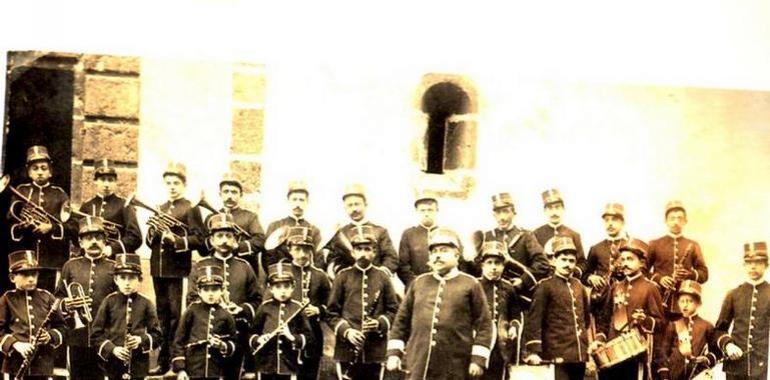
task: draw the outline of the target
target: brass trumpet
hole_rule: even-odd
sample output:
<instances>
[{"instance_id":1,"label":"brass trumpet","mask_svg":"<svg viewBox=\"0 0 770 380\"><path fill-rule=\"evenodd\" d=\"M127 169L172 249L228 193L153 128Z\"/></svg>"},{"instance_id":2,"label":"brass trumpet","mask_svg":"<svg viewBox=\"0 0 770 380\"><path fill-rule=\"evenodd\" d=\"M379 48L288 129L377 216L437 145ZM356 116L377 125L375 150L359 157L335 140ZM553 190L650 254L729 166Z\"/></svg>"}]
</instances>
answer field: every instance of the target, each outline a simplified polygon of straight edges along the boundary
<instances>
[{"instance_id":1,"label":"brass trumpet","mask_svg":"<svg viewBox=\"0 0 770 380\"><path fill-rule=\"evenodd\" d=\"M137 199L134 194L131 194L125 204L127 205L139 207L147 210L153 213L146 224L160 232L169 232L177 236L183 237L187 236L187 232L189 229L188 225L167 212L164 212L157 208L149 205ZM175 230L180 231L178 234Z\"/></svg>"},{"instance_id":2,"label":"brass trumpet","mask_svg":"<svg viewBox=\"0 0 770 380\"><path fill-rule=\"evenodd\" d=\"M10 212L13 218L20 222L23 225L36 227L42 224L63 224L60 219L47 211L42 207L33 202L14 187L10 185L10 178L7 174L0 178L0 193L7 188L14 194L21 199L13 202L10 207ZM23 205L19 211L17 205Z\"/></svg>"},{"instance_id":3,"label":"brass trumpet","mask_svg":"<svg viewBox=\"0 0 770 380\"><path fill-rule=\"evenodd\" d=\"M84 318L88 324L93 320L89 304L89 297L86 297L84 290L81 284L76 282L69 283L65 280L62 280L66 290L68 299L71 304L73 316L75 323L75 328L77 329L85 327L83 320Z\"/></svg>"},{"instance_id":4,"label":"brass trumpet","mask_svg":"<svg viewBox=\"0 0 770 380\"><path fill-rule=\"evenodd\" d=\"M120 241L122 235L120 231L123 227L121 224L113 222L103 219L102 223L103 223L104 230L108 241ZM79 218L89 217L95 217L89 214L76 210L78 209L74 208L67 202L62 207L60 214L60 220L66 221L70 219L73 215Z\"/></svg>"},{"instance_id":5,"label":"brass trumpet","mask_svg":"<svg viewBox=\"0 0 770 380\"><path fill-rule=\"evenodd\" d=\"M201 207L215 214L222 213L217 210L210 204L206 201L205 195L203 191L201 191L201 196L199 202L194 207ZM234 228L237 236L243 239L249 239L253 236L249 233L244 229L236 223L233 223Z\"/></svg>"}]
</instances>

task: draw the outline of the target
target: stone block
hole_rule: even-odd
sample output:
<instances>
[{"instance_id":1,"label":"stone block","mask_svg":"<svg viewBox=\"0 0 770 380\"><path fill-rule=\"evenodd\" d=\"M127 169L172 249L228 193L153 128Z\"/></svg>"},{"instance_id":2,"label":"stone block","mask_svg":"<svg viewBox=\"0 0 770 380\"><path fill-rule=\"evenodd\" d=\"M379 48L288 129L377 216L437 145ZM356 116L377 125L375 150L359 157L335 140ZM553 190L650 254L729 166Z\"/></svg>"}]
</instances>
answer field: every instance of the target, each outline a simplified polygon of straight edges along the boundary
<instances>
[{"instance_id":1,"label":"stone block","mask_svg":"<svg viewBox=\"0 0 770 380\"><path fill-rule=\"evenodd\" d=\"M254 109L234 109L232 115L232 126L231 131L232 139L230 152L240 154L259 154L262 152L263 140L264 115L262 110Z\"/></svg>"},{"instance_id":2,"label":"stone block","mask_svg":"<svg viewBox=\"0 0 770 380\"><path fill-rule=\"evenodd\" d=\"M242 102L254 104L262 104L264 101L265 86L266 84L264 75L260 73L240 72L234 72L232 79L232 87L233 91L232 96L233 100L237 102Z\"/></svg>"},{"instance_id":3,"label":"stone block","mask_svg":"<svg viewBox=\"0 0 770 380\"><path fill-rule=\"evenodd\" d=\"M110 77L94 75L87 75L86 79L85 94L85 112L87 116L139 119L140 97L140 82L137 78L121 77Z\"/></svg>"},{"instance_id":4,"label":"stone block","mask_svg":"<svg viewBox=\"0 0 770 380\"><path fill-rule=\"evenodd\" d=\"M116 161L125 162L138 162L138 137L139 129L138 125L96 122L86 122L82 131L82 159L87 160L87 159L98 160L105 158Z\"/></svg>"},{"instance_id":5,"label":"stone block","mask_svg":"<svg viewBox=\"0 0 770 380\"><path fill-rule=\"evenodd\" d=\"M84 67L87 71L106 72L129 74L134 74L138 75L140 71L141 61L139 57L110 56L106 55L85 55L83 59Z\"/></svg>"},{"instance_id":6,"label":"stone block","mask_svg":"<svg viewBox=\"0 0 770 380\"><path fill-rule=\"evenodd\" d=\"M124 198L136 191L137 177L137 169L133 168L117 168L118 180L118 185L116 190L116 194ZM86 166L84 165L81 172L80 182L81 184L81 197L80 202L81 204L95 196L95 188L93 175L94 173L94 167L90 165Z\"/></svg>"},{"instance_id":7,"label":"stone block","mask_svg":"<svg viewBox=\"0 0 770 380\"><path fill-rule=\"evenodd\" d=\"M261 163L255 162L236 160L232 160L229 165L231 171L237 173L243 182L244 188L244 193L251 193L260 191L261 179Z\"/></svg>"}]
</instances>

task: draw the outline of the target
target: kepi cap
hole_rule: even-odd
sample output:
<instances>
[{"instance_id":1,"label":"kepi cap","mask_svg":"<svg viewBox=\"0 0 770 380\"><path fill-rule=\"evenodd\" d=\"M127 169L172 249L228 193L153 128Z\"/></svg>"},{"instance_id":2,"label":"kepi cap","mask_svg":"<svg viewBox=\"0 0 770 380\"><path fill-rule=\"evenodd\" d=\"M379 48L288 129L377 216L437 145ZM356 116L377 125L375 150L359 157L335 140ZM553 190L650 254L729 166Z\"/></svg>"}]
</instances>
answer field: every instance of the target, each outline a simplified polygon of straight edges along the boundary
<instances>
[{"instance_id":1,"label":"kepi cap","mask_svg":"<svg viewBox=\"0 0 770 380\"><path fill-rule=\"evenodd\" d=\"M28 271L36 271L40 269L35 251L29 250L20 250L11 253L8 257L9 261L9 269L10 273L18 273Z\"/></svg>"},{"instance_id":2,"label":"kepi cap","mask_svg":"<svg viewBox=\"0 0 770 380\"><path fill-rule=\"evenodd\" d=\"M46 147L41 145L36 145L28 148L26 156L26 163L28 164L32 162L37 161L44 160L51 161L50 156Z\"/></svg>"},{"instance_id":3,"label":"kepi cap","mask_svg":"<svg viewBox=\"0 0 770 380\"><path fill-rule=\"evenodd\" d=\"M83 235L89 233L99 232L104 233L104 220L100 217L87 215L79 220L79 227L78 234Z\"/></svg>"}]
</instances>

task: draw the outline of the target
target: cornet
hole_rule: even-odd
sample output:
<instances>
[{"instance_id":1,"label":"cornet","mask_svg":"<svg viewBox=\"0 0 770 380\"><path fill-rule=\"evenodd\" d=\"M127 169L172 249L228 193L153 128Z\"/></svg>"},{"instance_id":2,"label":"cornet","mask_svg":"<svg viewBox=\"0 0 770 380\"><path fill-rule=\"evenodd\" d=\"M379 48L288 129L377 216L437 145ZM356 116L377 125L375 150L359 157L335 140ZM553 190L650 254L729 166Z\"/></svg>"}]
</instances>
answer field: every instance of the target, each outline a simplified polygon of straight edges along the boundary
<instances>
[{"instance_id":1,"label":"cornet","mask_svg":"<svg viewBox=\"0 0 770 380\"><path fill-rule=\"evenodd\" d=\"M63 224L60 219L47 211L42 207L33 202L14 187L10 185L10 178L7 174L0 178L0 193L7 188L20 199L13 202L10 207L10 213L12 217L24 225L36 227L43 224ZM17 205L23 205L19 211Z\"/></svg>"},{"instance_id":2,"label":"cornet","mask_svg":"<svg viewBox=\"0 0 770 380\"><path fill-rule=\"evenodd\" d=\"M120 224L103 219L102 223L104 228L105 233L108 241L120 241L122 236L120 230L124 227ZM67 201L62 207L60 214L60 220L65 221L69 220L73 215L79 218L90 217L94 217L93 216L82 212L72 207Z\"/></svg>"},{"instance_id":3,"label":"cornet","mask_svg":"<svg viewBox=\"0 0 770 380\"><path fill-rule=\"evenodd\" d=\"M203 191L201 191L201 196L199 202L194 207L201 207L209 211L214 214L222 213L217 210L210 204L206 201L205 195ZM233 222L233 227L236 231L236 235L243 239L249 239L253 236L237 224Z\"/></svg>"},{"instance_id":4,"label":"cornet","mask_svg":"<svg viewBox=\"0 0 770 380\"><path fill-rule=\"evenodd\" d=\"M75 328L77 329L85 327L83 320L84 318L88 324L93 321L90 309L90 297L86 297L84 290L81 284L76 282L69 283L65 280L62 280L67 293L69 304L73 309L71 310L75 323Z\"/></svg>"},{"instance_id":5,"label":"cornet","mask_svg":"<svg viewBox=\"0 0 770 380\"><path fill-rule=\"evenodd\" d=\"M187 232L189 229L188 225L170 214L162 211L155 207L150 206L136 198L134 193L130 195L125 205L140 207L153 213L146 224L160 232L169 232L177 236L183 237L187 236ZM180 231L178 233L174 231Z\"/></svg>"}]
</instances>

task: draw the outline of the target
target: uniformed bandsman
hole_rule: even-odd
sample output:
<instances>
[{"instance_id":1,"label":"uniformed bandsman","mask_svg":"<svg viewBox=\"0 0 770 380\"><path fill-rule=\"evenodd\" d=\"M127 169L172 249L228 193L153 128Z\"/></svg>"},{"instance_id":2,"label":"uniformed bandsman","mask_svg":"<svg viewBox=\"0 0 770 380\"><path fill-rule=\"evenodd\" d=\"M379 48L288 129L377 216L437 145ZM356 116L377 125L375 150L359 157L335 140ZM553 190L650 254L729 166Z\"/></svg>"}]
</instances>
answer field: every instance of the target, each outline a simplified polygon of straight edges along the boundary
<instances>
[{"instance_id":1,"label":"uniformed bandsman","mask_svg":"<svg viewBox=\"0 0 770 380\"><path fill-rule=\"evenodd\" d=\"M382 375L382 364L385 359L388 332L398 307L397 297L388 272L384 268L375 266L373 262L376 250L377 236L375 228L367 225L353 227L355 233L350 240L353 247L352 254L356 264L341 270L334 280L328 306L328 323L334 330L336 338L334 353L334 359L337 363L338 379L380 379Z\"/></svg>"},{"instance_id":2,"label":"uniformed bandsman","mask_svg":"<svg viewBox=\"0 0 770 380\"><path fill-rule=\"evenodd\" d=\"M105 221L112 223L109 227L105 226L108 240L103 253L108 257L118 253L135 252L142 244L142 238L134 207L126 204L126 199L115 194L118 176L113 163L104 159L97 162L94 173L94 180L96 187L96 196L81 205L79 212L86 214L100 217Z\"/></svg>"},{"instance_id":3,"label":"uniformed bandsman","mask_svg":"<svg viewBox=\"0 0 770 380\"><path fill-rule=\"evenodd\" d=\"M195 269L204 266L217 265L223 267L223 302L227 311L234 317L239 331L247 331L251 322L262 299L262 290L257 278L250 264L245 260L235 255L237 243L232 215L222 213L209 217L207 229L210 233L209 240L214 249L210 257L203 258L195 263ZM239 335L241 344L237 347L236 352L227 361L225 379L239 379L245 353L242 349L248 336ZM188 296L188 304L199 300L198 288L196 283L190 278ZM246 370L251 371L251 364L247 360Z\"/></svg>"},{"instance_id":4,"label":"uniformed bandsman","mask_svg":"<svg viewBox=\"0 0 770 380\"><path fill-rule=\"evenodd\" d=\"M729 291L724 300L715 327L718 332L717 342L724 355L729 359L724 362L723 368L728 380L756 380L768 378L768 336L770 332L770 284L764 279L768 264L767 242L756 242L744 244L744 268L746 275L746 281L733 290Z\"/></svg>"},{"instance_id":5,"label":"uniformed bandsman","mask_svg":"<svg viewBox=\"0 0 770 380\"><path fill-rule=\"evenodd\" d=\"M693 280L704 284L708 279L708 269L705 262L704 256L698 243L683 236L683 229L687 222L687 214L682 202L676 200L667 203L665 210L665 220L668 230L668 234L658 239L652 240L649 245L649 267L650 279L660 285L667 316L670 320L678 319L679 313L675 299L676 289L683 280Z\"/></svg>"},{"instance_id":6,"label":"uniformed bandsman","mask_svg":"<svg viewBox=\"0 0 770 380\"><path fill-rule=\"evenodd\" d=\"M170 162L162 174L168 197L168 201L159 206L161 212L166 213L184 224L183 226L163 227L162 223L150 225L147 236L147 244L151 249L151 272L164 339L158 358L158 366L150 372L154 375L164 375L170 368L170 346L181 315L183 291L183 279L189 275L192 263L192 250L198 250L200 254L205 254L204 234L205 230L199 209L184 197L187 176L186 167L180 163Z\"/></svg>"},{"instance_id":7,"label":"uniformed bandsman","mask_svg":"<svg viewBox=\"0 0 770 380\"><path fill-rule=\"evenodd\" d=\"M577 247L571 238L566 236L557 236L553 242L555 265L554 275L540 283L537 288L525 323L526 361L534 365L540 365L543 359L555 362L555 380L582 380L585 374L586 364L588 360L588 336L587 331L590 324L590 311L587 292L580 280L572 276L577 263Z\"/></svg>"},{"instance_id":8,"label":"uniformed bandsman","mask_svg":"<svg viewBox=\"0 0 770 380\"><path fill-rule=\"evenodd\" d=\"M477 230L475 238L478 250L483 242L490 241L497 241L503 243L507 248L504 278L510 281L516 289L520 297L530 298L538 281L546 277L550 270L550 266L541 246L532 232L521 228L513 224L513 219L516 214L513 201L509 193L500 193L492 196L492 207L497 226L494 230L483 232ZM478 267L480 255L476 256L476 264Z\"/></svg>"},{"instance_id":9,"label":"uniformed bandsman","mask_svg":"<svg viewBox=\"0 0 770 380\"><path fill-rule=\"evenodd\" d=\"M321 322L326 317L331 288L331 283L325 272L313 265L312 259L316 244L311 229L304 227L290 227L287 233L287 245L292 258L291 268L294 278L294 290L291 298L303 304L309 302L302 313L308 318L311 329L312 343L306 346L298 374L298 379L313 380L317 378L324 342Z\"/></svg>"},{"instance_id":10,"label":"uniformed bandsman","mask_svg":"<svg viewBox=\"0 0 770 380\"><path fill-rule=\"evenodd\" d=\"M577 278L581 278L586 265L586 260L581 238L580 234L563 224L562 218L564 213L564 201L559 190L555 189L550 189L545 191L541 194L544 206L544 213L547 218L546 224L539 227L533 231L536 238L540 244L544 249L546 255L551 262L554 257L553 241L556 236L566 236L572 239L577 250L577 263L574 274Z\"/></svg>"},{"instance_id":11,"label":"uniformed bandsman","mask_svg":"<svg viewBox=\"0 0 770 380\"><path fill-rule=\"evenodd\" d=\"M294 276L288 263L281 262L268 267L268 284L271 297L259 306L249 342L249 346L256 359L256 368L260 379L271 380L283 380L296 379L302 360L302 352L308 345L313 343L309 324L301 309L304 305L291 297L294 290Z\"/></svg>"},{"instance_id":12,"label":"uniformed bandsman","mask_svg":"<svg viewBox=\"0 0 770 380\"><path fill-rule=\"evenodd\" d=\"M54 306L55 297L45 289L37 288L38 272L40 268L35 257L35 252L30 250L14 251L9 256L9 269L11 280L16 288L8 291L0 298L0 344L4 357L2 372L14 379L23 362L35 349L35 344L32 340ZM26 372L21 374L25 378L51 378L54 368L55 348L59 347L63 341L64 320L56 308L44 328L37 343L37 351Z\"/></svg>"},{"instance_id":13,"label":"uniformed bandsman","mask_svg":"<svg viewBox=\"0 0 770 380\"><path fill-rule=\"evenodd\" d=\"M259 273L258 260L259 255L264 251L265 235L257 214L249 210L244 209L240 205L243 194L243 185L240 179L234 173L225 173L219 184L219 194L223 204L223 208L218 211L221 213L226 213L231 215L234 222L240 229L236 230L237 246L233 254L247 261L252 267L255 273ZM209 240L205 240L208 252L214 249L210 244ZM217 214L210 214L206 219L205 225L208 226L209 219Z\"/></svg>"},{"instance_id":14,"label":"uniformed bandsman","mask_svg":"<svg viewBox=\"0 0 770 380\"><path fill-rule=\"evenodd\" d=\"M400 307L389 336L387 369L393 371L401 368L402 359L405 359L408 379L458 379L481 376L488 363L495 335L482 286L476 279L458 270L457 265L461 255L459 239L453 231L444 228L440 228L431 234L429 246L432 272L417 277L407 291L406 296Z\"/></svg>"},{"instance_id":15,"label":"uniformed bandsman","mask_svg":"<svg viewBox=\"0 0 770 380\"><path fill-rule=\"evenodd\" d=\"M398 254L399 256L399 263L398 276L407 288L416 276L432 271L428 262L429 253L428 248L428 235L438 227L436 223L436 215L438 211L438 200L433 196L424 192L420 192L416 198L414 204L415 210L419 219L418 225L409 228L403 231L400 242Z\"/></svg>"},{"instance_id":16,"label":"uniformed bandsman","mask_svg":"<svg viewBox=\"0 0 770 380\"><path fill-rule=\"evenodd\" d=\"M598 379L628 379L637 378L638 374L643 373L645 379L649 380L651 376L651 366L652 354L651 349L654 345L654 335L661 331L663 320L662 300L657 285L644 276L644 267L647 254L647 245L635 238L619 248L620 252L619 263L625 279L614 284L608 297L605 298L603 312L598 316L596 346L600 348L603 343L631 330L636 328L646 338L647 350L645 354L632 358L609 368L600 370Z\"/></svg>"},{"instance_id":17,"label":"uniformed bandsman","mask_svg":"<svg viewBox=\"0 0 770 380\"><path fill-rule=\"evenodd\" d=\"M91 346L96 347L104 375L111 379L144 379L149 373L149 355L151 351L157 349L163 338L156 308L148 298L138 293L142 276L140 256L135 254L119 254L115 256L114 278L118 291L112 293L104 299L94 319L90 338Z\"/></svg>"},{"instance_id":18,"label":"uniformed bandsman","mask_svg":"<svg viewBox=\"0 0 770 380\"><path fill-rule=\"evenodd\" d=\"M639 240L631 237L624 229L625 221L624 205L617 203L607 203L602 214L603 224L607 237L590 248L586 263L586 268L583 274L583 283L591 288L591 301L599 308L603 307L603 301L606 297L614 282L623 280L625 276L619 264L619 248L632 240L637 244L643 246L646 253L648 248L646 244Z\"/></svg>"},{"instance_id":19,"label":"uniformed bandsman","mask_svg":"<svg viewBox=\"0 0 770 380\"><path fill-rule=\"evenodd\" d=\"M526 306L519 303L519 299L512 284L508 281L502 278L504 267L506 247L502 243L494 241L484 243L481 252L481 266L482 276L478 279L484 290L492 323L497 332L497 338L490 355L489 365L482 378L490 380L507 378L506 369L510 361L515 365L519 364L519 346L524 321L523 316Z\"/></svg>"},{"instance_id":20,"label":"uniformed bandsman","mask_svg":"<svg viewBox=\"0 0 770 380\"><path fill-rule=\"evenodd\" d=\"M65 300L63 309L71 327L67 334L67 344L69 348L69 371L71 379L91 379L101 372L96 347L91 346L89 339L93 320L103 300L117 289L113 276L115 262L106 256L107 243L102 218L87 216L79 220L78 242L84 254L71 259L63 265L61 277L56 288L56 296ZM81 295L78 289L82 289Z\"/></svg>"},{"instance_id":21,"label":"uniformed bandsman","mask_svg":"<svg viewBox=\"0 0 770 380\"><path fill-rule=\"evenodd\" d=\"M35 251L40 268L38 278L38 288L54 291L57 273L69 258L69 244L65 234L65 227L61 222L60 218L62 207L70 201L67 194L61 187L53 185L50 181L52 175L51 158L46 147L42 146L32 146L27 151L26 164L27 174L31 182L17 186L17 191L27 199L23 199L16 194L12 195L8 216L12 246L18 249ZM35 217L46 213L52 217ZM39 208L45 212L38 212Z\"/></svg>"},{"instance_id":22,"label":"uniformed bandsman","mask_svg":"<svg viewBox=\"0 0 770 380\"><path fill-rule=\"evenodd\" d=\"M225 376L227 363L224 359L232 355L236 348L236 328L234 319L230 314L221 304L223 280L223 268L217 265L196 266L195 276L199 291L199 301L193 302L185 311L176 333L172 349L172 364L178 380L193 379L220 379Z\"/></svg>"},{"instance_id":23,"label":"uniformed bandsman","mask_svg":"<svg viewBox=\"0 0 770 380\"><path fill-rule=\"evenodd\" d=\"M355 230L360 226L368 226L372 228L376 237L375 254L372 264L376 266L381 267L391 275L395 273L398 267L398 257L388 232L385 228L374 224L366 219L367 200L363 186L359 184L346 185L342 198L345 210L351 220L348 224L338 229L333 237L324 248L328 250L326 262L329 274L335 274L342 269L352 266L355 262L351 252L352 248L350 244L351 237L355 235Z\"/></svg>"},{"instance_id":24,"label":"uniformed bandsman","mask_svg":"<svg viewBox=\"0 0 770 380\"><path fill-rule=\"evenodd\" d=\"M297 180L289 182L287 192L287 201L290 215L272 222L267 226L266 236L272 236L279 234L284 237L288 236L286 229L292 227L304 227L309 229L314 243L312 260L316 266L323 267L323 258L315 252L320 249L321 239L320 230L305 218L305 214L309 201L309 192L307 184L303 181ZM291 256L289 253L289 248L287 244L280 244L272 250L268 250L263 256L261 261L264 268L281 260L291 261Z\"/></svg>"},{"instance_id":25,"label":"uniformed bandsman","mask_svg":"<svg viewBox=\"0 0 770 380\"><path fill-rule=\"evenodd\" d=\"M662 380L689 380L699 373L714 366L721 355L717 346L714 325L700 317L697 312L701 304L701 284L693 280L683 280L676 293L676 301L681 315L679 319L668 323L659 342L655 348L655 360L658 377Z\"/></svg>"}]
</instances>

